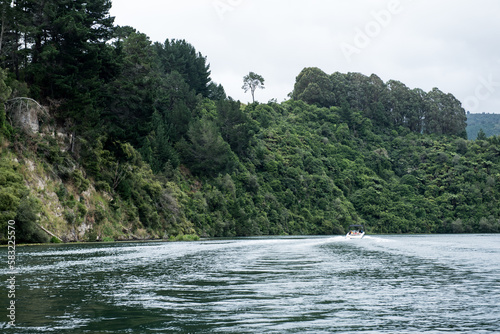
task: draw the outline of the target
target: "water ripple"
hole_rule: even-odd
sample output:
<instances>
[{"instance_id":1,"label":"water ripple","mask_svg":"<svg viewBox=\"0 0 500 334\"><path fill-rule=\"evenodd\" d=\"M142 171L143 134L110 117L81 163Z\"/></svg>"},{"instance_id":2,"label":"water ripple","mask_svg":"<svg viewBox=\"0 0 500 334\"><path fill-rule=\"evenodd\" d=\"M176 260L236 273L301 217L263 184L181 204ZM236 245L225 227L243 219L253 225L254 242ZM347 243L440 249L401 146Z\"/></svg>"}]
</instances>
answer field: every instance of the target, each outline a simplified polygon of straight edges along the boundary
<instances>
[{"instance_id":1,"label":"water ripple","mask_svg":"<svg viewBox=\"0 0 500 334\"><path fill-rule=\"evenodd\" d=\"M500 332L500 236L372 236L359 240L346 240L341 237L254 238L183 243L164 243L43 246L20 249L19 285L16 298L18 326L15 330L0 323L3 333L304 333L358 332L375 333L437 333L466 332L483 333Z\"/></svg>"}]
</instances>

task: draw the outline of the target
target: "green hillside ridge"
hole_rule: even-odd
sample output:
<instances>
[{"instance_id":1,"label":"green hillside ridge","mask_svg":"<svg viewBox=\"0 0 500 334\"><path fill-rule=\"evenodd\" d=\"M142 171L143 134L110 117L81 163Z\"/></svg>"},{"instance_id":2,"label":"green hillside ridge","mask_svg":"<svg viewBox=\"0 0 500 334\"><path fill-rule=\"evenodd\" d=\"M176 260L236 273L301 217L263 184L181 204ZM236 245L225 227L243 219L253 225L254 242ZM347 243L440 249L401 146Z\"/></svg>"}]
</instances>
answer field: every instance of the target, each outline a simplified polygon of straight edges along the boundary
<instances>
[{"instance_id":1,"label":"green hillside ridge","mask_svg":"<svg viewBox=\"0 0 500 334\"><path fill-rule=\"evenodd\" d=\"M467 113L467 134L469 139L473 140L477 139L482 129L482 135L480 136L489 137L496 136L500 135L500 114L487 113L477 114L471 113Z\"/></svg>"},{"instance_id":2,"label":"green hillside ridge","mask_svg":"<svg viewBox=\"0 0 500 334\"><path fill-rule=\"evenodd\" d=\"M185 235L224 237L258 235L343 234L351 223L364 223L369 233L463 233L500 231L500 136L467 141L466 115L458 100L436 88L429 92L410 88L395 80L384 82L375 75L367 76L357 73L327 75L318 68L306 68L298 75L290 101L244 104L227 97L224 88L211 80L207 58L184 40L167 40L163 43L152 43L147 36L130 27L116 27L108 14L110 2L94 0L92 9L77 0L73 7L61 6L45 12L38 3L8 17L0 58L0 240L6 241L8 220L16 220L16 239L21 242L127 240L161 238L175 240L194 239ZM43 17L44 26L32 21L35 12ZM73 23L70 29L60 24L62 18ZM21 36L32 43L19 43Z\"/></svg>"}]
</instances>

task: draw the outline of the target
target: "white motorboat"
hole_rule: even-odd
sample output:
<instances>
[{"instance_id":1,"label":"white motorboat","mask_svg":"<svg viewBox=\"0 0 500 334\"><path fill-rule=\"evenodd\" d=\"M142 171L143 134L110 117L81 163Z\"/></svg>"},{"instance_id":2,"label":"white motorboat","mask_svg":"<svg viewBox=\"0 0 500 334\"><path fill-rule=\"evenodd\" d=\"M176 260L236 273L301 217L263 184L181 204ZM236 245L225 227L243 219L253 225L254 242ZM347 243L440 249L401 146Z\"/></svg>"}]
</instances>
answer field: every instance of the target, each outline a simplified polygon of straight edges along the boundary
<instances>
[{"instance_id":1,"label":"white motorboat","mask_svg":"<svg viewBox=\"0 0 500 334\"><path fill-rule=\"evenodd\" d=\"M346 235L346 239L361 239L364 237L365 233L364 226L362 225L350 225L349 227L349 231Z\"/></svg>"}]
</instances>

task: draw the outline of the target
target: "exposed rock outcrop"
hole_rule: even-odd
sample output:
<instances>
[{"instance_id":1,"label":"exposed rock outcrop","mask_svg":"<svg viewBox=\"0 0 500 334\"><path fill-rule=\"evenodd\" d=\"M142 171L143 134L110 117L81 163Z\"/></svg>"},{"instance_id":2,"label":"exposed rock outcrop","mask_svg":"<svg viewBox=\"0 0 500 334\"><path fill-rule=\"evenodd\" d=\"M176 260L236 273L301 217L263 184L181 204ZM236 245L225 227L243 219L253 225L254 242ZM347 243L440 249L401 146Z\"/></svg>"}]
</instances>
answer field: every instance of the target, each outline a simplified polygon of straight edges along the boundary
<instances>
[{"instance_id":1,"label":"exposed rock outcrop","mask_svg":"<svg viewBox=\"0 0 500 334\"><path fill-rule=\"evenodd\" d=\"M40 130L40 116L48 113L46 108L42 106L36 101L32 99L24 97L19 97L7 101L6 105L7 109L6 109L13 123L13 125L18 127L29 133L38 133Z\"/></svg>"}]
</instances>

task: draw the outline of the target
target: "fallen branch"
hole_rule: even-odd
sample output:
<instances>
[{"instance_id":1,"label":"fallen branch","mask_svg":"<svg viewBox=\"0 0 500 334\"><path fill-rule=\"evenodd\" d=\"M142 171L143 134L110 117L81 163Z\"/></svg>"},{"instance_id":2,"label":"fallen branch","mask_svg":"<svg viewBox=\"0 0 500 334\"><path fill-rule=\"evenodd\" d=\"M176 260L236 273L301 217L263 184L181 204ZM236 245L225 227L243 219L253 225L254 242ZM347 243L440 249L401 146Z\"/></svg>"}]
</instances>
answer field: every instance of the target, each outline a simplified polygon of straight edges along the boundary
<instances>
[{"instance_id":1,"label":"fallen branch","mask_svg":"<svg viewBox=\"0 0 500 334\"><path fill-rule=\"evenodd\" d=\"M45 110L46 109L42 106L35 100L31 98L25 97L15 97L17 98L13 98L6 101L7 103L9 102L22 100L34 102L37 106L43 110Z\"/></svg>"},{"instance_id":2,"label":"fallen branch","mask_svg":"<svg viewBox=\"0 0 500 334\"><path fill-rule=\"evenodd\" d=\"M61 242L63 242L63 240L59 237L54 234L46 229L42 226L38 224L36 225L41 228L44 231L51 236L56 238L57 239Z\"/></svg>"}]
</instances>

